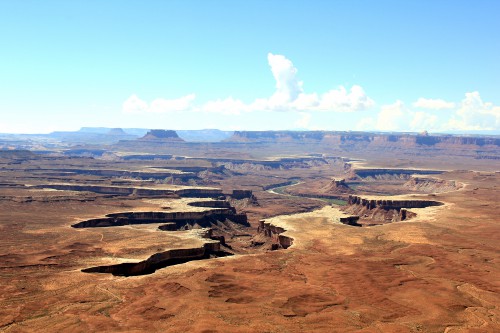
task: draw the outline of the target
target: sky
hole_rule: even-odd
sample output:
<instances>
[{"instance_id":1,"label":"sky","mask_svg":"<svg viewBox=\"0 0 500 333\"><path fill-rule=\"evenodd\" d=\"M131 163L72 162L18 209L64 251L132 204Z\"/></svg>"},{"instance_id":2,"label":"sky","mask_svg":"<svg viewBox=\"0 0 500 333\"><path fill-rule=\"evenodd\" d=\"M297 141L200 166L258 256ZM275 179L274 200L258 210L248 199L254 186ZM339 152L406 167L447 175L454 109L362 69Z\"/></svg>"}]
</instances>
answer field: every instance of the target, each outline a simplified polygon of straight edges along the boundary
<instances>
[{"instance_id":1,"label":"sky","mask_svg":"<svg viewBox=\"0 0 500 333\"><path fill-rule=\"evenodd\" d=\"M483 132L500 134L500 0L459 1L434 0L268 1L156 1L0 0L0 133L46 133L57 130L77 130L81 127L161 128L166 129L281 130L289 129L436 132Z\"/></svg>"}]
</instances>

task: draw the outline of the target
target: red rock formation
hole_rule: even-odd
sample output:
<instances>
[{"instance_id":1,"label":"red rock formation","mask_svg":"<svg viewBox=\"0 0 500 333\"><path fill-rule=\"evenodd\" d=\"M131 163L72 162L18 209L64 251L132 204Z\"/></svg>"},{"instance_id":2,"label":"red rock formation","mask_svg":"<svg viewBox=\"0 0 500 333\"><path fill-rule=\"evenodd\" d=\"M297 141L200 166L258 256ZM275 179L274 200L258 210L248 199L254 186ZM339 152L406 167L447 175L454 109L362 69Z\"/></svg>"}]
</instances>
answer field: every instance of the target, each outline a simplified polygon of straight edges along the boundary
<instances>
[{"instance_id":1,"label":"red rock formation","mask_svg":"<svg viewBox=\"0 0 500 333\"><path fill-rule=\"evenodd\" d=\"M264 220L259 220L258 232L262 233L266 236L271 238L274 244L281 246L280 247L285 249L289 247L293 244L293 238L281 234L286 231L286 229L274 225ZM278 248L273 248L276 249Z\"/></svg>"},{"instance_id":2,"label":"red rock formation","mask_svg":"<svg viewBox=\"0 0 500 333\"><path fill-rule=\"evenodd\" d=\"M203 244L203 247L182 249L173 249L157 253L151 256L146 260L136 263L125 263L114 265L93 267L81 270L84 272L89 273L108 273L119 276L128 276L148 274L152 273L159 268L183 263L195 260L208 259L211 254L215 254L220 251L220 242L211 242Z\"/></svg>"},{"instance_id":3,"label":"red rock formation","mask_svg":"<svg viewBox=\"0 0 500 333\"><path fill-rule=\"evenodd\" d=\"M138 224L158 223L167 222L175 222L177 225L177 229L196 223L202 225L209 224L217 220L223 220L227 219L236 223L248 226L248 223L246 214L236 214L234 207L226 208L214 208L210 210L198 212L127 212L107 214L105 217L86 220L72 225L72 227L77 228L105 227Z\"/></svg>"},{"instance_id":4,"label":"red rock formation","mask_svg":"<svg viewBox=\"0 0 500 333\"><path fill-rule=\"evenodd\" d=\"M85 191L104 194L124 195L147 196L165 196L196 197L200 198L205 197L209 197L213 198L223 196L221 189L207 188L197 188L165 189L158 189L138 187L113 186L107 185L88 185L66 184L47 184L43 185L33 186L33 188L48 188L60 190L77 191Z\"/></svg>"},{"instance_id":5,"label":"red rock formation","mask_svg":"<svg viewBox=\"0 0 500 333\"><path fill-rule=\"evenodd\" d=\"M352 215L350 216L340 217L340 219L339 219L341 223L353 226L362 226L358 223L359 217L360 216Z\"/></svg>"},{"instance_id":6,"label":"red rock formation","mask_svg":"<svg viewBox=\"0 0 500 333\"><path fill-rule=\"evenodd\" d=\"M450 147L454 148L464 146L470 146L481 147L485 146L500 147L500 139L493 137L476 137L445 135L436 136L432 135L398 134L378 134L366 132L338 132L316 131L237 131L225 142L250 142L283 143L287 142L302 143L325 143L342 145L346 146L362 146L366 147L371 146L416 147L427 147L431 146L442 147Z\"/></svg>"},{"instance_id":7,"label":"red rock formation","mask_svg":"<svg viewBox=\"0 0 500 333\"><path fill-rule=\"evenodd\" d=\"M154 130L151 130L143 137L138 140L155 140L170 141L183 142L184 140L180 138L176 132L172 130L165 130L158 129Z\"/></svg>"},{"instance_id":8,"label":"red rock formation","mask_svg":"<svg viewBox=\"0 0 500 333\"><path fill-rule=\"evenodd\" d=\"M415 199L405 200L381 199L367 199L354 195L349 195L348 202L349 205L359 205L367 207L369 209L379 208L388 209L414 208L423 208L431 206L438 206L443 204L436 201Z\"/></svg>"},{"instance_id":9,"label":"red rock formation","mask_svg":"<svg viewBox=\"0 0 500 333\"><path fill-rule=\"evenodd\" d=\"M435 201L413 199L409 200L379 199L368 199L353 195L350 195L348 199L348 205L343 209L349 213L356 214L374 222L388 222L403 221L415 216L416 214L406 209L407 208L425 208L425 207L442 205L442 203Z\"/></svg>"},{"instance_id":10,"label":"red rock formation","mask_svg":"<svg viewBox=\"0 0 500 333\"><path fill-rule=\"evenodd\" d=\"M107 135L118 136L125 136L129 135L121 128L112 128L106 133Z\"/></svg>"},{"instance_id":11,"label":"red rock formation","mask_svg":"<svg viewBox=\"0 0 500 333\"><path fill-rule=\"evenodd\" d=\"M463 185L452 180L445 180L434 178L411 177L403 186L414 191L429 193L442 192L457 190L463 187Z\"/></svg>"},{"instance_id":12,"label":"red rock formation","mask_svg":"<svg viewBox=\"0 0 500 333\"><path fill-rule=\"evenodd\" d=\"M232 198L237 199L253 198L253 194L251 190L233 190L231 196Z\"/></svg>"},{"instance_id":13,"label":"red rock formation","mask_svg":"<svg viewBox=\"0 0 500 333\"><path fill-rule=\"evenodd\" d=\"M347 184L346 185L345 179L333 179L329 184L322 189L322 192L326 193L337 194L343 194L352 193L352 188L351 190Z\"/></svg>"}]
</instances>

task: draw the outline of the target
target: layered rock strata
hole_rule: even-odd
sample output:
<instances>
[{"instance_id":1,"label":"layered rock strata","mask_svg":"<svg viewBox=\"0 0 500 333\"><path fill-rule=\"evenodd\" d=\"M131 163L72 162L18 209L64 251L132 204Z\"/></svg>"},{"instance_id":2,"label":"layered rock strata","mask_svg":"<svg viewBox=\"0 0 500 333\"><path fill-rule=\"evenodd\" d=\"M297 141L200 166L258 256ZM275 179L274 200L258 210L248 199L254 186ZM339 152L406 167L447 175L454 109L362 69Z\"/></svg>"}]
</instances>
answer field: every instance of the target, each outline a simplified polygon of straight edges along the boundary
<instances>
[{"instance_id":1,"label":"layered rock strata","mask_svg":"<svg viewBox=\"0 0 500 333\"><path fill-rule=\"evenodd\" d=\"M173 187L164 189L158 188L134 187L119 186L99 185L60 184L45 184L41 185L33 186L33 188L47 188L59 190L78 191L85 191L103 194L120 195L151 196L162 196L173 197L177 196L184 197L214 198L223 196L221 189L211 188L177 188Z\"/></svg>"},{"instance_id":2,"label":"layered rock strata","mask_svg":"<svg viewBox=\"0 0 500 333\"><path fill-rule=\"evenodd\" d=\"M177 133L173 130L168 130L154 129L156 130L152 130L148 131L146 135L138 140L168 141L180 142L184 142L184 140L179 137Z\"/></svg>"},{"instance_id":3,"label":"layered rock strata","mask_svg":"<svg viewBox=\"0 0 500 333\"><path fill-rule=\"evenodd\" d=\"M435 135L395 134L386 134L362 132L342 132L320 131L237 131L225 142L236 142L285 143L289 142L308 143L328 143L348 146L349 145L360 145L369 146L369 145L409 147L428 147L432 146L444 148L449 147L473 146L480 147L488 146L495 147L500 147L500 139L495 137L477 137L445 135Z\"/></svg>"},{"instance_id":4,"label":"layered rock strata","mask_svg":"<svg viewBox=\"0 0 500 333\"><path fill-rule=\"evenodd\" d=\"M437 201L414 199L369 199L354 195L349 195L348 200L348 205L360 205L365 207L368 209L382 208L383 209L392 209L413 208L424 208L432 206L438 206L443 204Z\"/></svg>"},{"instance_id":5,"label":"layered rock strata","mask_svg":"<svg viewBox=\"0 0 500 333\"><path fill-rule=\"evenodd\" d=\"M127 212L107 214L105 217L86 220L73 224L72 227L77 228L110 227L137 224L168 223L168 229L173 229L171 222L176 224L176 230L183 228L192 226L196 224L200 226L207 226L217 221L222 221L227 219L233 222L247 226L249 226L246 214L237 214L233 207L225 208L214 208L204 211L192 211L160 212L156 211L148 212Z\"/></svg>"},{"instance_id":6,"label":"layered rock strata","mask_svg":"<svg viewBox=\"0 0 500 333\"><path fill-rule=\"evenodd\" d=\"M274 244L278 244L281 248L286 249L293 244L293 238L281 234L287 230L281 227L276 226L265 220L259 220L258 232L262 233L266 236L271 238ZM277 247L272 247L275 249Z\"/></svg>"},{"instance_id":7,"label":"layered rock strata","mask_svg":"<svg viewBox=\"0 0 500 333\"><path fill-rule=\"evenodd\" d=\"M118 276L129 276L150 274L161 268L174 265L185 263L190 261L207 259L217 257L232 255L221 250L219 241L209 241L203 244L203 246L194 248L172 249L166 251L153 254L147 259L142 261L129 263L122 263L114 265L99 266L83 269L82 272L91 273L107 273ZM211 229L205 229L202 237L205 238L211 239L212 237Z\"/></svg>"},{"instance_id":8,"label":"layered rock strata","mask_svg":"<svg viewBox=\"0 0 500 333\"><path fill-rule=\"evenodd\" d=\"M437 201L417 199L396 199L364 198L354 195L349 195L348 200L348 205L344 209L347 213L355 214L361 217L365 220L369 220L375 224L391 222L404 221L416 216L416 213L408 209L423 208L442 205L442 203ZM346 223L352 225L356 225L360 223L355 222L356 224Z\"/></svg>"}]
</instances>

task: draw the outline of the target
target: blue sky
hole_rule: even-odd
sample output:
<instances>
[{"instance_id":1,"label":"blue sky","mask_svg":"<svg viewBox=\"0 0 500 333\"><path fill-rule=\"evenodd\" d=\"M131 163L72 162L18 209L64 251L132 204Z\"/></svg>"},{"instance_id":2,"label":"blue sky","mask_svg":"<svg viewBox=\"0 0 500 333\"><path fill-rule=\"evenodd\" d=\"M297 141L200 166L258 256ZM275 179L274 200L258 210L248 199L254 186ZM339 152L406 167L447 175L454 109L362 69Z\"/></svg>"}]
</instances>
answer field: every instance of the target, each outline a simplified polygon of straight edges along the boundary
<instances>
[{"instance_id":1,"label":"blue sky","mask_svg":"<svg viewBox=\"0 0 500 333\"><path fill-rule=\"evenodd\" d=\"M0 132L41 133L57 130L75 130L84 126L131 127L182 129L208 128L262 130L297 129L463 132L487 130L500 135L500 1L136 1L11 1L1 0L0 5Z\"/></svg>"}]
</instances>

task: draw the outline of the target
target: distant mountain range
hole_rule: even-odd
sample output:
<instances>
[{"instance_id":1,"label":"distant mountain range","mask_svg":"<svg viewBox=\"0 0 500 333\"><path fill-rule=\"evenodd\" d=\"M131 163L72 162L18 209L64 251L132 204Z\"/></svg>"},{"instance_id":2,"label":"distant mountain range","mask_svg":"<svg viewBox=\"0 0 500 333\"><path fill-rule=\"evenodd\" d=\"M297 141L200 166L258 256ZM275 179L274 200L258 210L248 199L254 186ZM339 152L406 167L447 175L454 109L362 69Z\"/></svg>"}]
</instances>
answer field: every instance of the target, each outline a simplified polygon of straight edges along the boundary
<instances>
[{"instance_id":1,"label":"distant mountain range","mask_svg":"<svg viewBox=\"0 0 500 333\"><path fill-rule=\"evenodd\" d=\"M6 139L10 141L15 140L44 140L42 141L52 140L74 144L112 144L122 140L134 140L144 137L151 130L140 128L120 128L98 127L83 127L77 131L57 131L47 134L0 134L1 139ZM204 129L202 130L183 130L173 131L183 140L187 142L218 142L229 138L233 135L234 131L223 131L215 129Z\"/></svg>"},{"instance_id":2,"label":"distant mountain range","mask_svg":"<svg viewBox=\"0 0 500 333\"><path fill-rule=\"evenodd\" d=\"M2 147L22 147L40 143L51 145L65 144L70 145L96 145L103 144L108 145L120 142L148 141L191 142L221 142L230 144L241 143L273 143L328 144L341 147L348 146L361 148L365 146L391 146L398 147L431 146L448 147L473 146L481 146L500 147L500 136L496 135L460 134L462 135L417 133L391 133L369 132L336 131L223 131L216 129L192 130L177 130L129 128L83 127L77 131L58 131L47 134L0 134L0 143L3 142Z\"/></svg>"}]
</instances>

